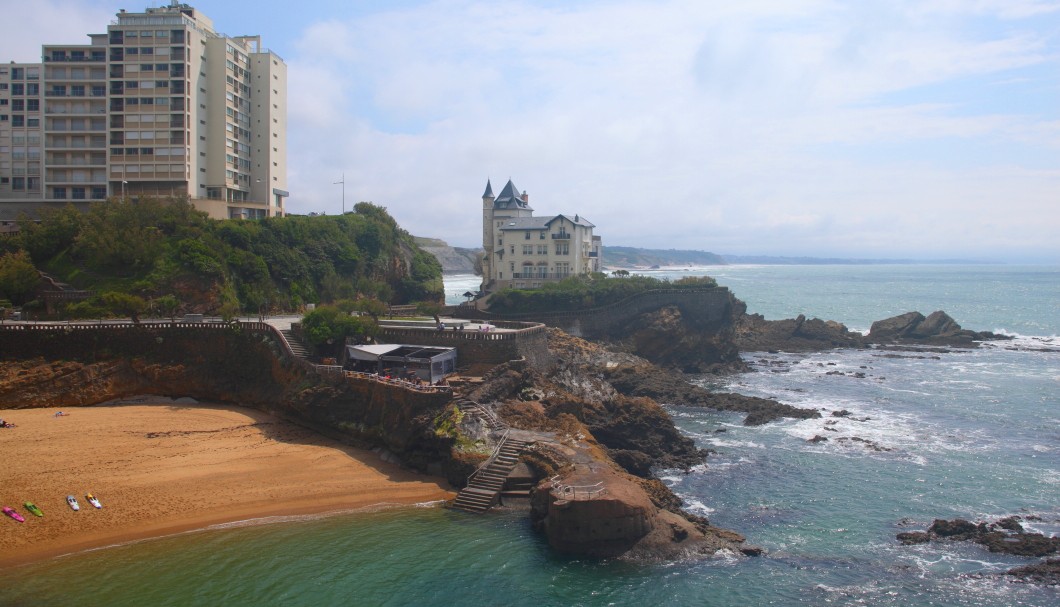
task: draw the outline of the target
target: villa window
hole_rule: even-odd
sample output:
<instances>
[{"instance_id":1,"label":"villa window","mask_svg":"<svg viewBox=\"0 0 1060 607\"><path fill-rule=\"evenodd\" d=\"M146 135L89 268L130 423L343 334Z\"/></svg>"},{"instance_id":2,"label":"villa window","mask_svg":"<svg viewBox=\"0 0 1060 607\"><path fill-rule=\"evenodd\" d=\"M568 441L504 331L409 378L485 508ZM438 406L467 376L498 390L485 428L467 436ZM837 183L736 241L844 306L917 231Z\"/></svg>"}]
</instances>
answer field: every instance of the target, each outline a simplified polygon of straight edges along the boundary
<instances>
[{"instance_id":1,"label":"villa window","mask_svg":"<svg viewBox=\"0 0 1060 607\"><path fill-rule=\"evenodd\" d=\"M526 231L525 234L525 239L527 239L527 240L531 238L531 233L530 231Z\"/></svg>"}]
</instances>

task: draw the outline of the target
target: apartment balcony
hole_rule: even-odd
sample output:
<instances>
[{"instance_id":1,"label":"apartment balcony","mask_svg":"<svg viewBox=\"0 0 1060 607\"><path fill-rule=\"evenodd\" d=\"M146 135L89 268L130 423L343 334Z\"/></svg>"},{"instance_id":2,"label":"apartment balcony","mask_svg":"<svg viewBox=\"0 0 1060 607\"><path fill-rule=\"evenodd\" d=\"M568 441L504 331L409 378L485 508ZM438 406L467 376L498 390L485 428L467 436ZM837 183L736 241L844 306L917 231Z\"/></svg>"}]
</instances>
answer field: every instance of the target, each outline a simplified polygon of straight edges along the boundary
<instances>
[{"instance_id":1,"label":"apartment balcony","mask_svg":"<svg viewBox=\"0 0 1060 607\"><path fill-rule=\"evenodd\" d=\"M106 61L106 57L104 53L96 53L90 56L57 56L59 55L44 56L43 59L45 63L101 63Z\"/></svg>"},{"instance_id":2,"label":"apartment balcony","mask_svg":"<svg viewBox=\"0 0 1060 607\"><path fill-rule=\"evenodd\" d=\"M554 240L570 240L572 235L565 233L559 233L557 234L551 234L551 238Z\"/></svg>"}]
</instances>

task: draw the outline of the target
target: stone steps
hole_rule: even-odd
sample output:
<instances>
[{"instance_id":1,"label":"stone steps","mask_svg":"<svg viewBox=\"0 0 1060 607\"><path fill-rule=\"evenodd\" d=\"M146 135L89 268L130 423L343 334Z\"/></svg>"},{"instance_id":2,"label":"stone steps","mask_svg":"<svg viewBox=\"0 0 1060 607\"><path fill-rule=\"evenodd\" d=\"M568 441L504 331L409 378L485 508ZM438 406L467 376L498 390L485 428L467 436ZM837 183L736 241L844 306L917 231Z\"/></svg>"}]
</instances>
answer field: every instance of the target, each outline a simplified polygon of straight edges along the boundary
<instances>
[{"instance_id":1,"label":"stone steps","mask_svg":"<svg viewBox=\"0 0 1060 607\"><path fill-rule=\"evenodd\" d=\"M310 352L294 334L290 329L281 329L280 332L283 335L295 356L306 360L310 360Z\"/></svg>"},{"instance_id":2,"label":"stone steps","mask_svg":"<svg viewBox=\"0 0 1060 607\"><path fill-rule=\"evenodd\" d=\"M506 434L491 456L488 465L480 468L472 475L467 486L458 495L451 507L477 513L484 512L493 506L499 499L508 477L518 463L520 454L529 446L528 442L510 438ZM466 398L460 398L455 402L461 410L480 418L492 431L503 432L508 430L508 426L494 414L491 408Z\"/></svg>"}]
</instances>

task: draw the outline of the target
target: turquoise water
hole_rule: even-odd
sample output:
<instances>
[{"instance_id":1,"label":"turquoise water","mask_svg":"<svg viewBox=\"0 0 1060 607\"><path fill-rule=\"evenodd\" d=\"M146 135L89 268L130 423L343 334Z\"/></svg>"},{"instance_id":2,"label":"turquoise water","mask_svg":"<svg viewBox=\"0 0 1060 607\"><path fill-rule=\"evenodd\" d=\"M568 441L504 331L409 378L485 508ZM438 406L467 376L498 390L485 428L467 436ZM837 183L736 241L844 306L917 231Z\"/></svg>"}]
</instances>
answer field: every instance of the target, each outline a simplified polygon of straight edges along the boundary
<instances>
[{"instance_id":1,"label":"turquoise water","mask_svg":"<svg viewBox=\"0 0 1060 607\"><path fill-rule=\"evenodd\" d=\"M476 517L427 507L282 521L264 525L223 528L78 554L0 573L0 605L81 605L87 592L108 605L924 605L1054 606L1060 603L1060 590L1012 583L991 575L1034 560L990 554L973 545L945 543L900 547L893 538L899 531L924 529L934 517L997 518L1013 514L1040 519L1026 524L1047 534L1060 534L1060 353L1042 350L1060 348L1060 270L1053 268L921 266L735 266L706 270L768 319L803 314L839 320L856 329L867 329L872 320L911 310L944 309L966 328L1019 334L1015 342L918 358L885 358L866 351L833 351L805 356L746 354L757 371L723 380L724 388L823 410L823 419L780 422L754 428L740 426L740 416L682 407L670 408L678 425L700 445L719 451L689 473L662 470L661 475L686 501L690 509L768 549L767 557L748 559L726 555L687 563L648 565L563 558L551 553L517 511ZM830 411L850 410L850 417L832 418ZM815 435L827 436L828 442L807 443Z\"/></svg>"}]
</instances>

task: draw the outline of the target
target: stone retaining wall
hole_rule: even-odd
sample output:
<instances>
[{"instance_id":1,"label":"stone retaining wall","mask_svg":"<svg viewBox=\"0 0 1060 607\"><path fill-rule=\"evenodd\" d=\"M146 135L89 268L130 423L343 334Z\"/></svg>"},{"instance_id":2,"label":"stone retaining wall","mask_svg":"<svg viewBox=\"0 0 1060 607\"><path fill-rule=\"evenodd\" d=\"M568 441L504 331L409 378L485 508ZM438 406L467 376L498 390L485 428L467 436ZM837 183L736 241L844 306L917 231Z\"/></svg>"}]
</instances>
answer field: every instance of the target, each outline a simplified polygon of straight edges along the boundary
<instances>
[{"instance_id":1,"label":"stone retaining wall","mask_svg":"<svg viewBox=\"0 0 1060 607\"><path fill-rule=\"evenodd\" d=\"M560 328L572 335L588 338L603 336L616 329L620 329L623 325L640 314L675 304L684 316L702 324L712 324L725 321L730 313L733 299L726 286L700 289L663 289L647 291L612 304L579 311L530 314L501 314L471 310L465 306L456 313L474 319L483 319L495 323L510 320L532 319L550 326Z\"/></svg>"}]
</instances>

